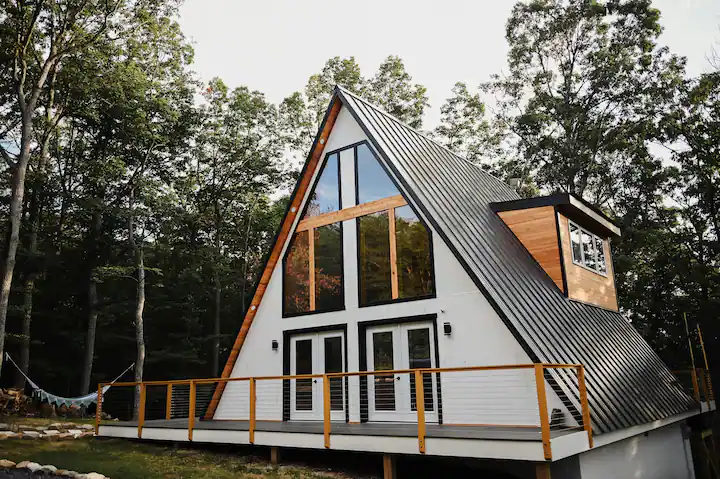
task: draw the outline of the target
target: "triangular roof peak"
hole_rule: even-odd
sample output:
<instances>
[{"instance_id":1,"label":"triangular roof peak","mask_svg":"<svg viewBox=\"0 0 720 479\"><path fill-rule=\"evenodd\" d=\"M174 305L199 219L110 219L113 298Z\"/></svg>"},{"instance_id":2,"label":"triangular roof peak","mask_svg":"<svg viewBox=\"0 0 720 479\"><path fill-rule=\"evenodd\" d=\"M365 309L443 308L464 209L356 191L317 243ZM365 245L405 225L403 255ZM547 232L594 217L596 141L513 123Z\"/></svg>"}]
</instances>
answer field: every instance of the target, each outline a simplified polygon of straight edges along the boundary
<instances>
[{"instance_id":1,"label":"triangular roof peak","mask_svg":"<svg viewBox=\"0 0 720 479\"><path fill-rule=\"evenodd\" d=\"M376 153L398 181L411 203L419 209L445 243L533 361L557 364L578 363L585 364L594 430L599 433L646 423L685 412L697 405L679 387L675 378L658 356L621 314L573 301L564 296L520 242L492 210L491 204L521 200L518 194L505 183L377 107L344 88L336 85L326 113L290 200L286 214L274 242L263 272L222 375L229 377L290 232L341 108L346 108L364 132ZM577 379L569 369L549 370L551 385L580 411L575 385ZM219 385L207 412L211 418L224 388Z\"/></svg>"}]
</instances>

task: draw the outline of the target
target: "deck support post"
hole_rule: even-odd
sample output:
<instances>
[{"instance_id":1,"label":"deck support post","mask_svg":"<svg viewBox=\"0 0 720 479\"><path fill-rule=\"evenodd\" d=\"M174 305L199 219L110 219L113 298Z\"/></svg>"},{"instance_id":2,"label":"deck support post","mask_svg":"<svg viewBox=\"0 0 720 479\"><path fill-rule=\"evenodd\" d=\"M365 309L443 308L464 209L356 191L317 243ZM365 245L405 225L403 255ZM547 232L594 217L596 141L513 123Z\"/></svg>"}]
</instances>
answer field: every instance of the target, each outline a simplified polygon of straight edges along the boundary
<instances>
[{"instance_id":1,"label":"deck support post","mask_svg":"<svg viewBox=\"0 0 720 479\"><path fill-rule=\"evenodd\" d=\"M102 417L103 384L101 383L98 387L98 392L96 408L95 421L95 435L98 436L99 434L99 428Z\"/></svg>"},{"instance_id":2,"label":"deck support post","mask_svg":"<svg viewBox=\"0 0 720 479\"><path fill-rule=\"evenodd\" d=\"M397 476L396 471L396 463L394 455L384 454L383 457L383 479L396 479Z\"/></svg>"},{"instance_id":3,"label":"deck support post","mask_svg":"<svg viewBox=\"0 0 720 479\"><path fill-rule=\"evenodd\" d=\"M256 417L256 382L255 378L250 378L249 381L250 406L249 415L249 443L254 445L255 439Z\"/></svg>"},{"instance_id":4,"label":"deck support post","mask_svg":"<svg viewBox=\"0 0 720 479\"><path fill-rule=\"evenodd\" d=\"M546 394L544 374L544 365L539 363L534 365L536 386L538 401L542 440L544 456L546 460L552 460L551 445L550 427Z\"/></svg>"},{"instance_id":5,"label":"deck support post","mask_svg":"<svg viewBox=\"0 0 720 479\"><path fill-rule=\"evenodd\" d=\"M191 380L189 384L189 403L188 426L188 440L191 441L193 440L193 433L195 418L196 386L195 382Z\"/></svg>"},{"instance_id":6,"label":"deck support post","mask_svg":"<svg viewBox=\"0 0 720 479\"><path fill-rule=\"evenodd\" d=\"M420 454L425 454L426 450L425 440L426 438L426 429L424 403L424 392L423 375L419 369L414 372L415 376L415 384L416 406L418 429L418 445Z\"/></svg>"},{"instance_id":7,"label":"deck support post","mask_svg":"<svg viewBox=\"0 0 720 479\"><path fill-rule=\"evenodd\" d=\"M324 416L324 447L330 449L331 417L331 398L330 381L327 375L324 375L322 379L323 383L323 399L324 406L323 410Z\"/></svg>"},{"instance_id":8,"label":"deck support post","mask_svg":"<svg viewBox=\"0 0 720 479\"><path fill-rule=\"evenodd\" d=\"M172 391L173 387L172 383L168 383L167 385L166 392L166 420L168 420L172 419Z\"/></svg>"},{"instance_id":9,"label":"deck support post","mask_svg":"<svg viewBox=\"0 0 720 479\"><path fill-rule=\"evenodd\" d=\"M139 391L138 416L138 438L142 438L142 432L145 420L145 413L146 391L146 386L143 382L138 384Z\"/></svg>"},{"instance_id":10,"label":"deck support post","mask_svg":"<svg viewBox=\"0 0 720 479\"><path fill-rule=\"evenodd\" d=\"M278 447L271 447L270 450L270 461L272 465L278 465L280 456L280 452Z\"/></svg>"},{"instance_id":11,"label":"deck support post","mask_svg":"<svg viewBox=\"0 0 720 479\"><path fill-rule=\"evenodd\" d=\"M584 366L580 365L577 370L578 378L579 393L582 411L583 427L587 434L588 438L588 444L591 449L594 445L592 430L591 418L588 400L586 383L585 381Z\"/></svg>"},{"instance_id":12,"label":"deck support post","mask_svg":"<svg viewBox=\"0 0 720 479\"><path fill-rule=\"evenodd\" d=\"M536 479L551 479L551 470L550 463L546 462L542 463L536 463Z\"/></svg>"}]
</instances>

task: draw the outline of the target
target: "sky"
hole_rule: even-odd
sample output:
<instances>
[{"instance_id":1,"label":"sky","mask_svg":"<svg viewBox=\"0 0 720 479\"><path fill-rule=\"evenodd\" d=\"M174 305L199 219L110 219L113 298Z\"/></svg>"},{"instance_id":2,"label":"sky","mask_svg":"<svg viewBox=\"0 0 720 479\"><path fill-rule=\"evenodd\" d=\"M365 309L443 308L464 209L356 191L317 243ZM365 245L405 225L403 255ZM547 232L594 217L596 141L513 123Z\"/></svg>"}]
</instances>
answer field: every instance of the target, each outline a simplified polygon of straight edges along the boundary
<instances>
[{"instance_id":1,"label":"sky","mask_svg":"<svg viewBox=\"0 0 720 479\"><path fill-rule=\"evenodd\" d=\"M507 45L504 38L504 26L515 0L365 0L354 2L343 0L187 0L181 11L180 25L195 47L195 70L203 81L220 76L230 88L242 85L261 91L275 104L294 91L302 90L311 74L320 72L326 60L334 56L355 57L365 77L372 76L383 59L390 55L399 55L413 79L427 88L431 108L426 111L423 127L427 129L434 127L440 119L439 109L456 81L464 81L472 88L505 68ZM654 5L661 10L664 32L660 41L675 53L688 58L688 74L695 75L709 69L707 58L714 45L720 45L720 0L654 0Z\"/></svg>"}]
</instances>

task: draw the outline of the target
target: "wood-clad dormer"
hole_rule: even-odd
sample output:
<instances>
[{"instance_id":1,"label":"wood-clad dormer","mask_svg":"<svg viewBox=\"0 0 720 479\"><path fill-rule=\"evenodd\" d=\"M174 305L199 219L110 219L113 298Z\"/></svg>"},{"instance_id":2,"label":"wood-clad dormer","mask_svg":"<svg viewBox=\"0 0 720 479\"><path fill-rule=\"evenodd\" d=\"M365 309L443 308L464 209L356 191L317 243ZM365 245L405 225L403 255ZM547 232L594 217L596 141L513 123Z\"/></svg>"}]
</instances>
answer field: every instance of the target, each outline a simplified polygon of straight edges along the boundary
<instances>
[{"instance_id":1,"label":"wood-clad dormer","mask_svg":"<svg viewBox=\"0 0 720 479\"><path fill-rule=\"evenodd\" d=\"M520 241L566 297L614 311L618 309L610 244L611 237L620 237L620 229L607 217L576 196L569 194L558 194L549 196L495 203L491 207Z\"/></svg>"}]
</instances>

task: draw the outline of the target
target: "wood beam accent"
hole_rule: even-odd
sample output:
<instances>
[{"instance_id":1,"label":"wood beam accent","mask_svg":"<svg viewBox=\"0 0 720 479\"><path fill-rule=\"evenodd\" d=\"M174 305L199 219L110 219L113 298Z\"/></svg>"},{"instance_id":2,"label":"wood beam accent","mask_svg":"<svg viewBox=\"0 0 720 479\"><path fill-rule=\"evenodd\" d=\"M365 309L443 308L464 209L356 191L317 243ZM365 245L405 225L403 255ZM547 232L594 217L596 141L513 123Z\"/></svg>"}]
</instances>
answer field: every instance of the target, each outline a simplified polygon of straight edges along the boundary
<instances>
[{"instance_id":1,"label":"wood beam accent","mask_svg":"<svg viewBox=\"0 0 720 479\"><path fill-rule=\"evenodd\" d=\"M283 221L263 272L239 332L234 343L221 376L223 378L229 378L235 364L268 285L274 269L279 260L285 243L290 233L314 174L318 166L329 137L342 106L340 99L336 97L329 108L317 138L309 155L304 173L299 180L296 190L291 200L287 214ZM220 382L216 388L205 415L206 419L212 420L227 382Z\"/></svg>"},{"instance_id":2,"label":"wood beam accent","mask_svg":"<svg viewBox=\"0 0 720 479\"><path fill-rule=\"evenodd\" d=\"M308 266L309 274L309 307L310 311L315 311L316 307L316 289L315 266L315 241L314 234L315 230L312 228L308 230L308 252L309 268Z\"/></svg>"},{"instance_id":3,"label":"wood beam accent","mask_svg":"<svg viewBox=\"0 0 720 479\"><path fill-rule=\"evenodd\" d=\"M389 250L391 274L391 291L392 299L397 299L399 296L399 288L397 260L396 224L395 223L395 209L391 207L388 211L389 229Z\"/></svg>"},{"instance_id":4,"label":"wood beam accent","mask_svg":"<svg viewBox=\"0 0 720 479\"><path fill-rule=\"evenodd\" d=\"M384 198L333 212L303 219L298 225L295 232L299 232L335 223L370 214L388 210L407 205L406 201L401 194L395 196Z\"/></svg>"}]
</instances>

